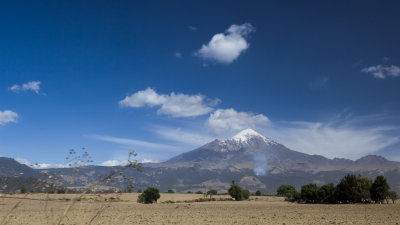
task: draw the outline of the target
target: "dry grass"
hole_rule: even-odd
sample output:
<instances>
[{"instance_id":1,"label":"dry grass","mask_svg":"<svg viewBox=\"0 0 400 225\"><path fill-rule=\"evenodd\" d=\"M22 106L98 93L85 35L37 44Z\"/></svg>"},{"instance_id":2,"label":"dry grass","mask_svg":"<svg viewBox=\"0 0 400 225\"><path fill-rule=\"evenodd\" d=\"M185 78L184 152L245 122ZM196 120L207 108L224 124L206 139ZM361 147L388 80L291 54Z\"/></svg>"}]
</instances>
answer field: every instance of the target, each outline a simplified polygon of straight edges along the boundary
<instances>
[{"instance_id":1,"label":"dry grass","mask_svg":"<svg viewBox=\"0 0 400 225\"><path fill-rule=\"evenodd\" d=\"M278 197L252 197L251 201L236 202L232 201L224 201L192 203L158 204L147 205L136 203L137 193L118 195L111 194L99 195L83 195L80 201L72 206L71 201L82 196L77 194L52 194L48 196L44 194L33 194L14 210L7 220L7 224L52 224L60 222L60 224L396 224L400 224L400 203L376 205L372 204L364 205L323 205L318 204L314 205L289 203ZM0 199L0 217L5 216L8 212L23 195L3 195ZM162 194L159 202L168 200L177 201L192 200L204 196L195 194ZM63 216L67 207L71 207L67 215ZM229 196L215 196L224 198ZM62 221L57 221L62 217Z\"/></svg>"}]
</instances>

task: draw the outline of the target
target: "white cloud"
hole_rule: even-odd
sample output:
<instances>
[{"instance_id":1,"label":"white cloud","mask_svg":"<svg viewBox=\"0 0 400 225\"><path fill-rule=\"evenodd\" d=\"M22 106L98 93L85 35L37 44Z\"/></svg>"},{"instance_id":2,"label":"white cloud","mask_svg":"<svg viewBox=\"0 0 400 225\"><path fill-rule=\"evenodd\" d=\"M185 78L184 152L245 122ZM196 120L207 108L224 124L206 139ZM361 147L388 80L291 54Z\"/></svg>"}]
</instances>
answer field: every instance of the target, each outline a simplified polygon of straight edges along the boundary
<instances>
[{"instance_id":1,"label":"white cloud","mask_svg":"<svg viewBox=\"0 0 400 225\"><path fill-rule=\"evenodd\" d=\"M149 142L139 140L123 138L114 137L101 135L96 135L92 134L94 135L85 135L85 137L92 138L98 140L114 143L130 146L138 146L152 149L171 150L176 150L176 147L174 146Z\"/></svg>"},{"instance_id":2,"label":"white cloud","mask_svg":"<svg viewBox=\"0 0 400 225\"><path fill-rule=\"evenodd\" d=\"M40 81L30 81L32 82L25 83L21 85L19 85L15 84L8 89L14 92L27 91L32 91L36 93L37 94L39 94L40 88Z\"/></svg>"},{"instance_id":3,"label":"white cloud","mask_svg":"<svg viewBox=\"0 0 400 225\"><path fill-rule=\"evenodd\" d=\"M123 166L127 165L128 161L126 160L109 160L105 161L99 164L101 166Z\"/></svg>"},{"instance_id":4,"label":"white cloud","mask_svg":"<svg viewBox=\"0 0 400 225\"><path fill-rule=\"evenodd\" d=\"M147 90L139 91L129 96L127 96L119 102L120 106L125 107L133 107L135 108L148 106L147 107L161 106L156 113L162 114L169 115L173 117L194 117L207 114L214 110L212 107L220 102L218 99L212 101L208 99L202 95L189 95L178 93L179 94L172 93L168 95L163 94L159 94L151 88L145 89Z\"/></svg>"},{"instance_id":5,"label":"white cloud","mask_svg":"<svg viewBox=\"0 0 400 225\"><path fill-rule=\"evenodd\" d=\"M16 161L22 164L24 164L32 168L36 169L40 169L57 168L66 168L69 166L65 164L43 163L32 163L28 160L24 158L15 158Z\"/></svg>"},{"instance_id":6,"label":"white cloud","mask_svg":"<svg viewBox=\"0 0 400 225\"><path fill-rule=\"evenodd\" d=\"M362 69L361 72L372 74L375 78L378 78L383 79L387 77L399 77L400 75L400 67L394 65L388 66L376 65L378 66L372 66Z\"/></svg>"},{"instance_id":7,"label":"white cloud","mask_svg":"<svg viewBox=\"0 0 400 225\"><path fill-rule=\"evenodd\" d=\"M267 126L262 129L262 133L280 143L294 150L309 154L316 154L331 158L337 157L341 158L357 159L368 154L374 154L379 151L394 144L399 143L400 139L389 133L400 128L385 126L376 126L378 125L365 126L372 117L367 117L370 119L364 118L354 118L349 120L338 122L333 121L323 122L272 122Z\"/></svg>"},{"instance_id":8,"label":"white cloud","mask_svg":"<svg viewBox=\"0 0 400 225\"><path fill-rule=\"evenodd\" d=\"M114 159L112 160L108 160L103 162L98 165L101 166L110 166L108 167L117 166L124 166L128 164L129 163L128 160L118 160ZM156 163L161 162L157 160L147 159L142 159L144 160L140 160L140 162L145 163Z\"/></svg>"},{"instance_id":9,"label":"white cloud","mask_svg":"<svg viewBox=\"0 0 400 225\"><path fill-rule=\"evenodd\" d=\"M176 51L175 53L175 57L180 59L181 57L182 59L183 55L180 51Z\"/></svg>"},{"instance_id":10,"label":"white cloud","mask_svg":"<svg viewBox=\"0 0 400 225\"><path fill-rule=\"evenodd\" d=\"M196 31L199 29L197 27L189 25L188 28L190 31Z\"/></svg>"},{"instance_id":11,"label":"white cloud","mask_svg":"<svg viewBox=\"0 0 400 225\"><path fill-rule=\"evenodd\" d=\"M7 124L7 123L16 122L18 118L18 114L17 113L10 110L3 110L5 111L0 111L0 126Z\"/></svg>"},{"instance_id":12,"label":"white cloud","mask_svg":"<svg viewBox=\"0 0 400 225\"><path fill-rule=\"evenodd\" d=\"M185 144L191 147L196 147L201 146L215 139L214 137L208 135L202 134L200 133L198 129L196 131L192 131L185 129L177 128L157 127L154 131L158 136L164 139L176 142Z\"/></svg>"},{"instance_id":13,"label":"white cloud","mask_svg":"<svg viewBox=\"0 0 400 225\"><path fill-rule=\"evenodd\" d=\"M239 131L248 128L256 128L268 124L269 120L265 115L261 114L256 115L252 113L246 112L238 112L234 109L219 109L211 114L206 122L206 126L210 129L211 132L217 135L221 135L225 133L230 133L234 131Z\"/></svg>"},{"instance_id":14,"label":"white cloud","mask_svg":"<svg viewBox=\"0 0 400 225\"><path fill-rule=\"evenodd\" d=\"M204 59L217 61L223 63L230 63L237 59L241 53L248 49L249 45L247 38L249 33L255 31L254 27L250 23L246 23L241 25L231 25L225 33L221 33L215 34L207 45L203 45L196 53L196 55Z\"/></svg>"}]
</instances>

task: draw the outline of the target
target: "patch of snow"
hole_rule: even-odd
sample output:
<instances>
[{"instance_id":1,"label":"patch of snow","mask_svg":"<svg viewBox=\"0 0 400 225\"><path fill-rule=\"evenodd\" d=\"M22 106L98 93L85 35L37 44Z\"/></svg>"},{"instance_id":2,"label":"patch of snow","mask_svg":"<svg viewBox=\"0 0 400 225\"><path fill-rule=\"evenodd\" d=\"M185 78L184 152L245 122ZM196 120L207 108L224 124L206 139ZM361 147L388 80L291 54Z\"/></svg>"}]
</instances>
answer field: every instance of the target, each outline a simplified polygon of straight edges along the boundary
<instances>
[{"instance_id":1,"label":"patch of snow","mask_svg":"<svg viewBox=\"0 0 400 225\"><path fill-rule=\"evenodd\" d=\"M263 139L266 143L269 143L273 141L269 139L260 134L252 129L245 129L234 136L231 140L233 140L239 142L246 142L251 139L255 138L259 138Z\"/></svg>"}]
</instances>

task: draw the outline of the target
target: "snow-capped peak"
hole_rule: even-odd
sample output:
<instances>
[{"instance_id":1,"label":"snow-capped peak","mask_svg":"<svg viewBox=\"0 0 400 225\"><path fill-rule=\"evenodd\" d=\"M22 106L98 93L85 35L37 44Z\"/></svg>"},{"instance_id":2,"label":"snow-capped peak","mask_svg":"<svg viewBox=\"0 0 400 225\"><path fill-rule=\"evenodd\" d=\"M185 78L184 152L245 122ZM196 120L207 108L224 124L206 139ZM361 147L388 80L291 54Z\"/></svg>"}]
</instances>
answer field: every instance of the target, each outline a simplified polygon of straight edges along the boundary
<instances>
[{"instance_id":1,"label":"snow-capped peak","mask_svg":"<svg viewBox=\"0 0 400 225\"><path fill-rule=\"evenodd\" d=\"M234 136L231 140L234 140L238 142L246 142L250 139L257 137L262 139L267 143L271 142L271 140L265 137L252 129L245 129Z\"/></svg>"}]
</instances>

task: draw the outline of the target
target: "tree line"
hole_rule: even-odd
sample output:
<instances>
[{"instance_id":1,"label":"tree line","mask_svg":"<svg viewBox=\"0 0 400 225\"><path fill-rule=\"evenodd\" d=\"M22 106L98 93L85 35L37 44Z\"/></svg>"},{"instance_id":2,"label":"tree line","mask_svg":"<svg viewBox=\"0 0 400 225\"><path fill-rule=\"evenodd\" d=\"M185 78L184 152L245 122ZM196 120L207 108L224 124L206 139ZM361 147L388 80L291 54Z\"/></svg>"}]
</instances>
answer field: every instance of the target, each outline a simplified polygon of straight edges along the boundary
<instances>
[{"instance_id":1,"label":"tree line","mask_svg":"<svg viewBox=\"0 0 400 225\"><path fill-rule=\"evenodd\" d=\"M277 191L277 195L286 197L286 200L294 202L313 203L381 203L385 200L389 203L389 198L394 203L398 196L395 191L391 191L386 179L384 176L377 176L374 181L366 177L360 176L362 175L346 174L336 186L331 183L320 186L311 183L302 186L299 193L294 186L285 184L278 187Z\"/></svg>"}]
</instances>

